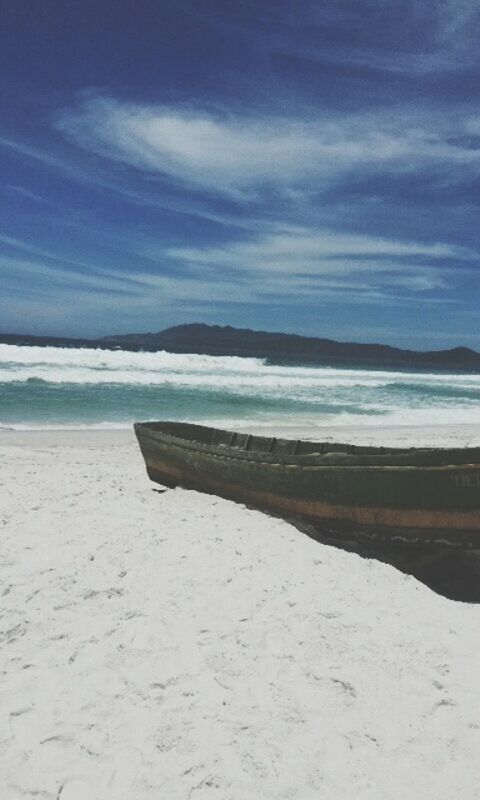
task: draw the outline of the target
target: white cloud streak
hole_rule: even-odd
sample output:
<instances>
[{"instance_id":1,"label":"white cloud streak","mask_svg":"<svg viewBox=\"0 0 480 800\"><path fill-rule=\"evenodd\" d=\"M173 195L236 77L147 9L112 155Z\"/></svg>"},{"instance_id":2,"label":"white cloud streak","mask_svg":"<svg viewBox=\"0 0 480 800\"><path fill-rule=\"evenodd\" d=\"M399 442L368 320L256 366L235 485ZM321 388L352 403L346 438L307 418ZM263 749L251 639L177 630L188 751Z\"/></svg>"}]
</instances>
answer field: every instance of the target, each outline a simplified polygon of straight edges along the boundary
<instances>
[{"instance_id":1,"label":"white cloud streak","mask_svg":"<svg viewBox=\"0 0 480 800\"><path fill-rule=\"evenodd\" d=\"M309 7L311 25L321 27L333 21L337 25L351 30L365 25L365 20L370 20L371 29L377 31L377 40L369 44L360 35L360 45L351 41L329 49L328 41L323 48L302 47L301 51L293 51L301 58L307 58L314 62L320 59L352 65L370 67L380 71L420 77L436 73L443 74L478 65L479 55L477 44L480 16L479 4L473 0L446 0L432 3L427 0L390 0L389 4L365 2L360 1L348 8L322 6L314 1ZM391 15L400 10L404 32L404 47L383 47L380 42L382 32L390 39ZM293 52L289 39L283 39L276 45L282 50ZM423 31L425 35L418 37L418 31Z\"/></svg>"},{"instance_id":2,"label":"white cloud streak","mask_svg":"<svg viewBox=\"0 0 480 800\"><path fill-rule=\"evenodd\" d=\"M256 292L271 293L276 291L291 296L331 292L342 293L346 300L360 293L367 300L372 292L413 298L424 292L443 292L453 284L455 273L465 268L476 255L466 249L439 243L428 245L412 242L402 242L381 238L355 236L296 228L287 229L282 232L275 231L250 240L206 247L172 248L156 255L159 260L167 256L201 275L214 272L255 284ZM155 260L155 251L151 249L145 253Z\"/></svg>"},{"instance_id":3,"label":"white cloud streak","mask_svg":"<svg viewBox=\"0 0 480 800\"><path fill-rule=\"evenodd\" d=\"M20 293L31 294L32 288L46 299L53 295L69 298L73 309L77 298L82 295L84 305L97 307L102 296L106 308L114 308L119 303L152 312L155 307L178 306L187 302L235 304L252 304L288 301L292 303L328 299L352 303L397 302L415 302L425 291L438 295L428 301L453 301L444 291L449 285L453 271L448 267L439 268L415 263L415 257L450 259L458 255L457 249L440 243L428 246L421 244L311 231L307 229L291 228L282 233L274 232L247 242L233 242L222 246L198 248L154 248L147 246L140 255L150 258L155 267L149 272L136 268L133 274L107 267L100 270L81 268L25 258L1 257L0 266L5 286L19 287ZM21 246L20 241L4 236L3 241ZM177 266L171 274L165 273L165 264ZM45 251L30 248L38 255L47 255Z\"/></svg>"},{"instance_id":4,"label":"white cloud streak","mask_svg":"<svg viewBox=\"0 0 480 800\"><path fill-rule=\"evenodd\" d=\"M410 172L421 166L433 168L440 164L443 169L480 168L480 150L461 142L472 126L471 114L464 114L452 121L433 114L420 114L410 109L331 116L326 115L303 119L242 116L163 106L144 106L118 102L110 98L90 96L74 111L62 113L56 124L68 137L85 148L111 159L124 162L140 170L158 174L184 185L241 199L253 199L260 190L274 190L286 193L298 191L317 191L352 170Z\"/></svg>"},{"instance_id":5,"label":"white cloud streak","mask_svg":"<svg viewBox=\"0 0 480 800\"><path fill-rule=\"evenodd\" d=\"M428 245L412 242L404 242L387 239L286 227L285 232L272 232L248 241L234 242L209 247L171 248L165 254L188 263L221 266L239 270L298 273L327 274L346 274L362 271L379 272L402 268L401 259L450 259L469 260L475 258L475 254L465 248L438 243Z\"/></svg>"}]
</instances>

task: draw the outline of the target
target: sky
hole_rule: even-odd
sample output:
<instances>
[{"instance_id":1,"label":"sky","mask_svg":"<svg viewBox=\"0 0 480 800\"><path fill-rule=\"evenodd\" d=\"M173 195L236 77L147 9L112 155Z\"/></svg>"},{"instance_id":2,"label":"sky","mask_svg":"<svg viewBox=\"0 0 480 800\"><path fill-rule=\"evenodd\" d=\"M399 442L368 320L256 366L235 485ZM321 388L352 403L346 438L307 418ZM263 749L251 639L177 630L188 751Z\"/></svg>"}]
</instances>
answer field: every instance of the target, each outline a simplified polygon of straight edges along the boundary
<instances>
[{"instance_id":1,"label":"sky","mask_svg":"<svg viewBox=\"0 0 480 800\"><path fill-rule=\"evenodd\" d=\"M0 0L0 331L87 337L157 330L191 321L426 349L464 345L480 350L480 47L480 6L470 0L288 0Z\"/></svg>"}]
</instances>

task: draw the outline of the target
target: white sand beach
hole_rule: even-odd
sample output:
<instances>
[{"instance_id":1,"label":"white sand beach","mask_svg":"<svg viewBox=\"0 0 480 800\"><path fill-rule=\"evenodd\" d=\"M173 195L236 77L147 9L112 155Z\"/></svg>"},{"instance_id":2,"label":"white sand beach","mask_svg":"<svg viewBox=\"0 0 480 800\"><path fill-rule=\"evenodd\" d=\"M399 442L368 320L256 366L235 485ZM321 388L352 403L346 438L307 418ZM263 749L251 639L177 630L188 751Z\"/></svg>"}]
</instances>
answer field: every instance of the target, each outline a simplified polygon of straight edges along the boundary
<instances>
[{"instance_id":1,"label":"white sand beach","mask_svg":"<svg viewBox=\"0 0 480 800\"><path fill-rule=\"evenodd\" d=\"M0 436L1 608L0 797L5 800L238 800L473 800L480 797L480 690L479 685L480 607L448 600L390 566L314 542L287 523L221 499L181 489L164 491L149 482L132 431L4 432ZM464 429L411 431L362 431L328 432L334 438L397 444L480 444L479 430Z\"/></svg>"}]
</instances>

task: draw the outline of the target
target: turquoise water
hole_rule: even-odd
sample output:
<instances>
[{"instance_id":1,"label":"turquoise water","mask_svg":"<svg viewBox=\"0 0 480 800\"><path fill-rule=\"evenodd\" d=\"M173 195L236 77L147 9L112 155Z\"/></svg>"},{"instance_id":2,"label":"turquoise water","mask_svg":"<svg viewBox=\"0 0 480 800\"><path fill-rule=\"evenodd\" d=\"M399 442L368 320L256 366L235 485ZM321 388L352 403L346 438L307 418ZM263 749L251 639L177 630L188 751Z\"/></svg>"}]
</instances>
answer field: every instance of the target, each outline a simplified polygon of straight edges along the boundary
<instances>
[{"instance_id":1,"label":"turquoise water","mask_svg":"<svg viewBox=\"0 0 480 800\"><path fill-rule=\"evenodd\" d=\"M43 348L0 345L0 426L18 428L87 426L110 427L128 427L134 420L166 419L202 422L228 427L247 422L257 425L428 425L456 423L480 423L480 375L453 375L268 365L260 359L155 353L138 353L62 348Z\"/></svg>"}]
</instances>

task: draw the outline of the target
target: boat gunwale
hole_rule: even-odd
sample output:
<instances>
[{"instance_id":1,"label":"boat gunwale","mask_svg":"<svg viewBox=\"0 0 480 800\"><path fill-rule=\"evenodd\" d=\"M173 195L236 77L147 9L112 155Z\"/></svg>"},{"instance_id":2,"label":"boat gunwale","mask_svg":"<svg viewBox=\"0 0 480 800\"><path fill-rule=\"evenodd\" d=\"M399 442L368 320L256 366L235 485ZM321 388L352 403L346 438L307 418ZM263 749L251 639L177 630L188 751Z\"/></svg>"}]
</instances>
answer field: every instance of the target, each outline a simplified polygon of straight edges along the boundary
<instances>
[{"instance_id":1,"label":"boat gunwale","mask_svg":"<svg viewBox=\"0 0 480 800\"><path fill-rule=\"evenodd\" d=\"M327 452L302 453L275 452L248 450L223 444L219 445L203 442L163 430L158 427L162 422L136 422L133 427L139 439L137 431L141 431L141 436L156 444L162 443L171 447L196 452L202 455L229 460L245 461L274 468L333 469L379 469L430 470L434 471L476 469L480 467L480 448L389 448L362 446L362 453L347 453L351 445L336 443L317 443L321 446L340 446L346 449ZM448 453L478 454L479 460L437 464L425 462L408 462L408 456L412 457L436 455L448 457ZM235 434L231 431L187 423L177 423L165 421L165 425L209 430L213 433ZM309 444L317 444L308 440L278 439L277 441L293 444L297 441ZM268 441L268 437L255 437Z\"/></svg>"}]
</instances>

